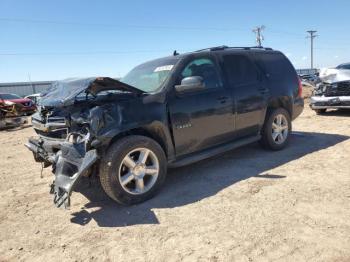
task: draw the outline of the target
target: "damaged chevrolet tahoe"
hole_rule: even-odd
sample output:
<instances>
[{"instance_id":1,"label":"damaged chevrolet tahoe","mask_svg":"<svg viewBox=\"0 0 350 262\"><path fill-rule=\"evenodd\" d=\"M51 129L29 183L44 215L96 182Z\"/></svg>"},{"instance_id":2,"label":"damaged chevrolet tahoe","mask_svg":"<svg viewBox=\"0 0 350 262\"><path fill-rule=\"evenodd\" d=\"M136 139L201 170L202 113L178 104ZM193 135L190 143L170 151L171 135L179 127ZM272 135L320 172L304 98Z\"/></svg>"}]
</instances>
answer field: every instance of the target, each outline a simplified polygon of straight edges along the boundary
<instances>
[{"instance_id":1,"label":"damaged chevrolet tahoe","mask_svg":"<svg viewBox=\"0 0 350 262\"><path fill-rule=\"evenodd\" d=\"M55 178L50 190L54 197L54 203L58 206L69 206L72 190L81 176L98 175L102 186L108 196L119 203L127 205L143 202L155 195L164 182L168 167L179 167L257 141L267 148L274 150L280 150L286 146L290 138L291 122L302 112L304 104L301 94L301 85L293 66L282 53L268 48L240 48L221 46L179 55L175 52L173 56L158 59L137 66L119 81L114 79L105 77L82 79L71 79L57 82L43 96L38 111L31 119L38 137L30 138L26 146L33 152L35 160L41 162L46 166L51 165Z\"/></svg>"}]
</instances>

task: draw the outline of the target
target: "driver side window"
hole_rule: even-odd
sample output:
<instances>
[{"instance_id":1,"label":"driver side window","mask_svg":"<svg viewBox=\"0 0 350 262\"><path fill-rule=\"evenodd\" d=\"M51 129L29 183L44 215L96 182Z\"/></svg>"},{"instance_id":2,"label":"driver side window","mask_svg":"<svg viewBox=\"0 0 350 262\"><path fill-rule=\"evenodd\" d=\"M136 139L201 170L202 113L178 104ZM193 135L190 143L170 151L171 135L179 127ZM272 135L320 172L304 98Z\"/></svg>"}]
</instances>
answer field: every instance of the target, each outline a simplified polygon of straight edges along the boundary
<instances>
[{"instance_id":1,"label":"driver side window","mask_svg":"<svg viewBox=\"0 0 350 262\"><path fill-rule=\"evenodd\" d=\"M221 86L220 81L216 67L212 60L211 60L207 58L198 58L200 59L195 59L188 64L184 69L181 74L181 80L186 77L197 76L198 76L202 77L206 88L217 88Z\"/></svg>"}]
</instances>

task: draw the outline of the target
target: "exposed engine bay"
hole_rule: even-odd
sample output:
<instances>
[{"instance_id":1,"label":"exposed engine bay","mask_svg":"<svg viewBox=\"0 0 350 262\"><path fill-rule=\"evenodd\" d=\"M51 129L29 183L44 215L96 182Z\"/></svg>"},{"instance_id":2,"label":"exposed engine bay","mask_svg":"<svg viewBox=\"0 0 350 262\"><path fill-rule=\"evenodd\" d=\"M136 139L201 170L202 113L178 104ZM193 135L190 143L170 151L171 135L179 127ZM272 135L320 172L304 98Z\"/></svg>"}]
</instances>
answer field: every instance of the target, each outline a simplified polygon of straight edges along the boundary
<instances>
[{"instance_id":1,"label":"exposed engine bay","mask_svg":"<svg viewBox=\"0 0 350 262\"><path fill-rule=\"evenodd\" d=\"M41 105L32 117L32 122L34 129L38 136L30 138L26 146L33 152L35 160L43 163L44 167L52 166L55 179L51 187L51 192L54 196L54 203L59 207L63 205L67 208L70 204L70 195L73 187L79 177L87 174L98 158L98 153L119 131L118 129L123 118L122 116L123 104L130 100L139 98L144 92L121 82L110 78L90 78L86 79L72 79L56 82L51 89L42 95Z\"/></svg>"}]
</instances>

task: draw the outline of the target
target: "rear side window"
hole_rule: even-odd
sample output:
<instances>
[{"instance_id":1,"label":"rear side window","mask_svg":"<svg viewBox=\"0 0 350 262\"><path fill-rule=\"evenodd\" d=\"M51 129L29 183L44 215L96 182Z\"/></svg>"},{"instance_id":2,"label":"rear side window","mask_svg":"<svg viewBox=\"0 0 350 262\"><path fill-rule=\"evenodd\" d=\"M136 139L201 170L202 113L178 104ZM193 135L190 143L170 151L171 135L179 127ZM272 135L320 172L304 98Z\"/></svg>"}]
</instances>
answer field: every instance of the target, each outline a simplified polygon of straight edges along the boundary
<instances>
[{"instance_id":1,"label":"rear side window","mask_svg":"<svg viewBox=\"0 0 350 262\"><path fill-rule=\"evenodd\" d=\"M259 59L256 61L259 66L266 74L269 78L276 79L284 78L288 75L292 75L294 77L296 73L295 72L294 68L287 58L282 54L280 53L259 53L254 56Z\"/></svg>"},{"instance_id":2,"label":"rear side window","mask_svg":"<svg viewBox=\"0 0 350 262\"><path fill-rule=\"evenodd\" d=\"M245 56L243 55L238 55L232 54L234 55L227 55L223 57L224 64L224 68L230 85L242 85L247 84L258 81L258 73L255 66L251 60Z\"/></svg>"}]
</instances>

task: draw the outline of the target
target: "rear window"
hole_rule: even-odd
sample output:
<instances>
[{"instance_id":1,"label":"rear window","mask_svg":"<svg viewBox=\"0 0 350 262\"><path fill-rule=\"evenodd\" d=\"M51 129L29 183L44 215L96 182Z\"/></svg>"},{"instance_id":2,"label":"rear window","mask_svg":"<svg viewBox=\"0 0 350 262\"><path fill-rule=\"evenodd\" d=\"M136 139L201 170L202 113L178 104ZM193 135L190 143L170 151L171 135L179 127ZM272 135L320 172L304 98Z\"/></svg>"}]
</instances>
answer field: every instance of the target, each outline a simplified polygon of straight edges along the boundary
<instances>
[{"instance_id":1,"label":"rear window","mask_svg":"<svg viewBox=\"0 0 350 262\"><path fill-rule=\"evenodd\" d=\"M243 55L239 55L234 54L230 55L227 55L223 57L224 63L224 68L230 84L237 85L247 84L258 81L258 73L255 66L251 60L245 56Z\"/></svg>"},{"instance_id":2,"label":"rear window","mask_svg":"<svg viewBox=\"0 0 350 262\"><path fill-rule=\"evenodd\" d=\"M286 76L286 74L291 74L294 76L296 75L295 70L293 66L290 62L283 54L279 53L258 53L254 55L257 59L257 63L260 68L265 72L267 76L274 79L278 78L282 78Z\"/></svg>"}]
</instances>

